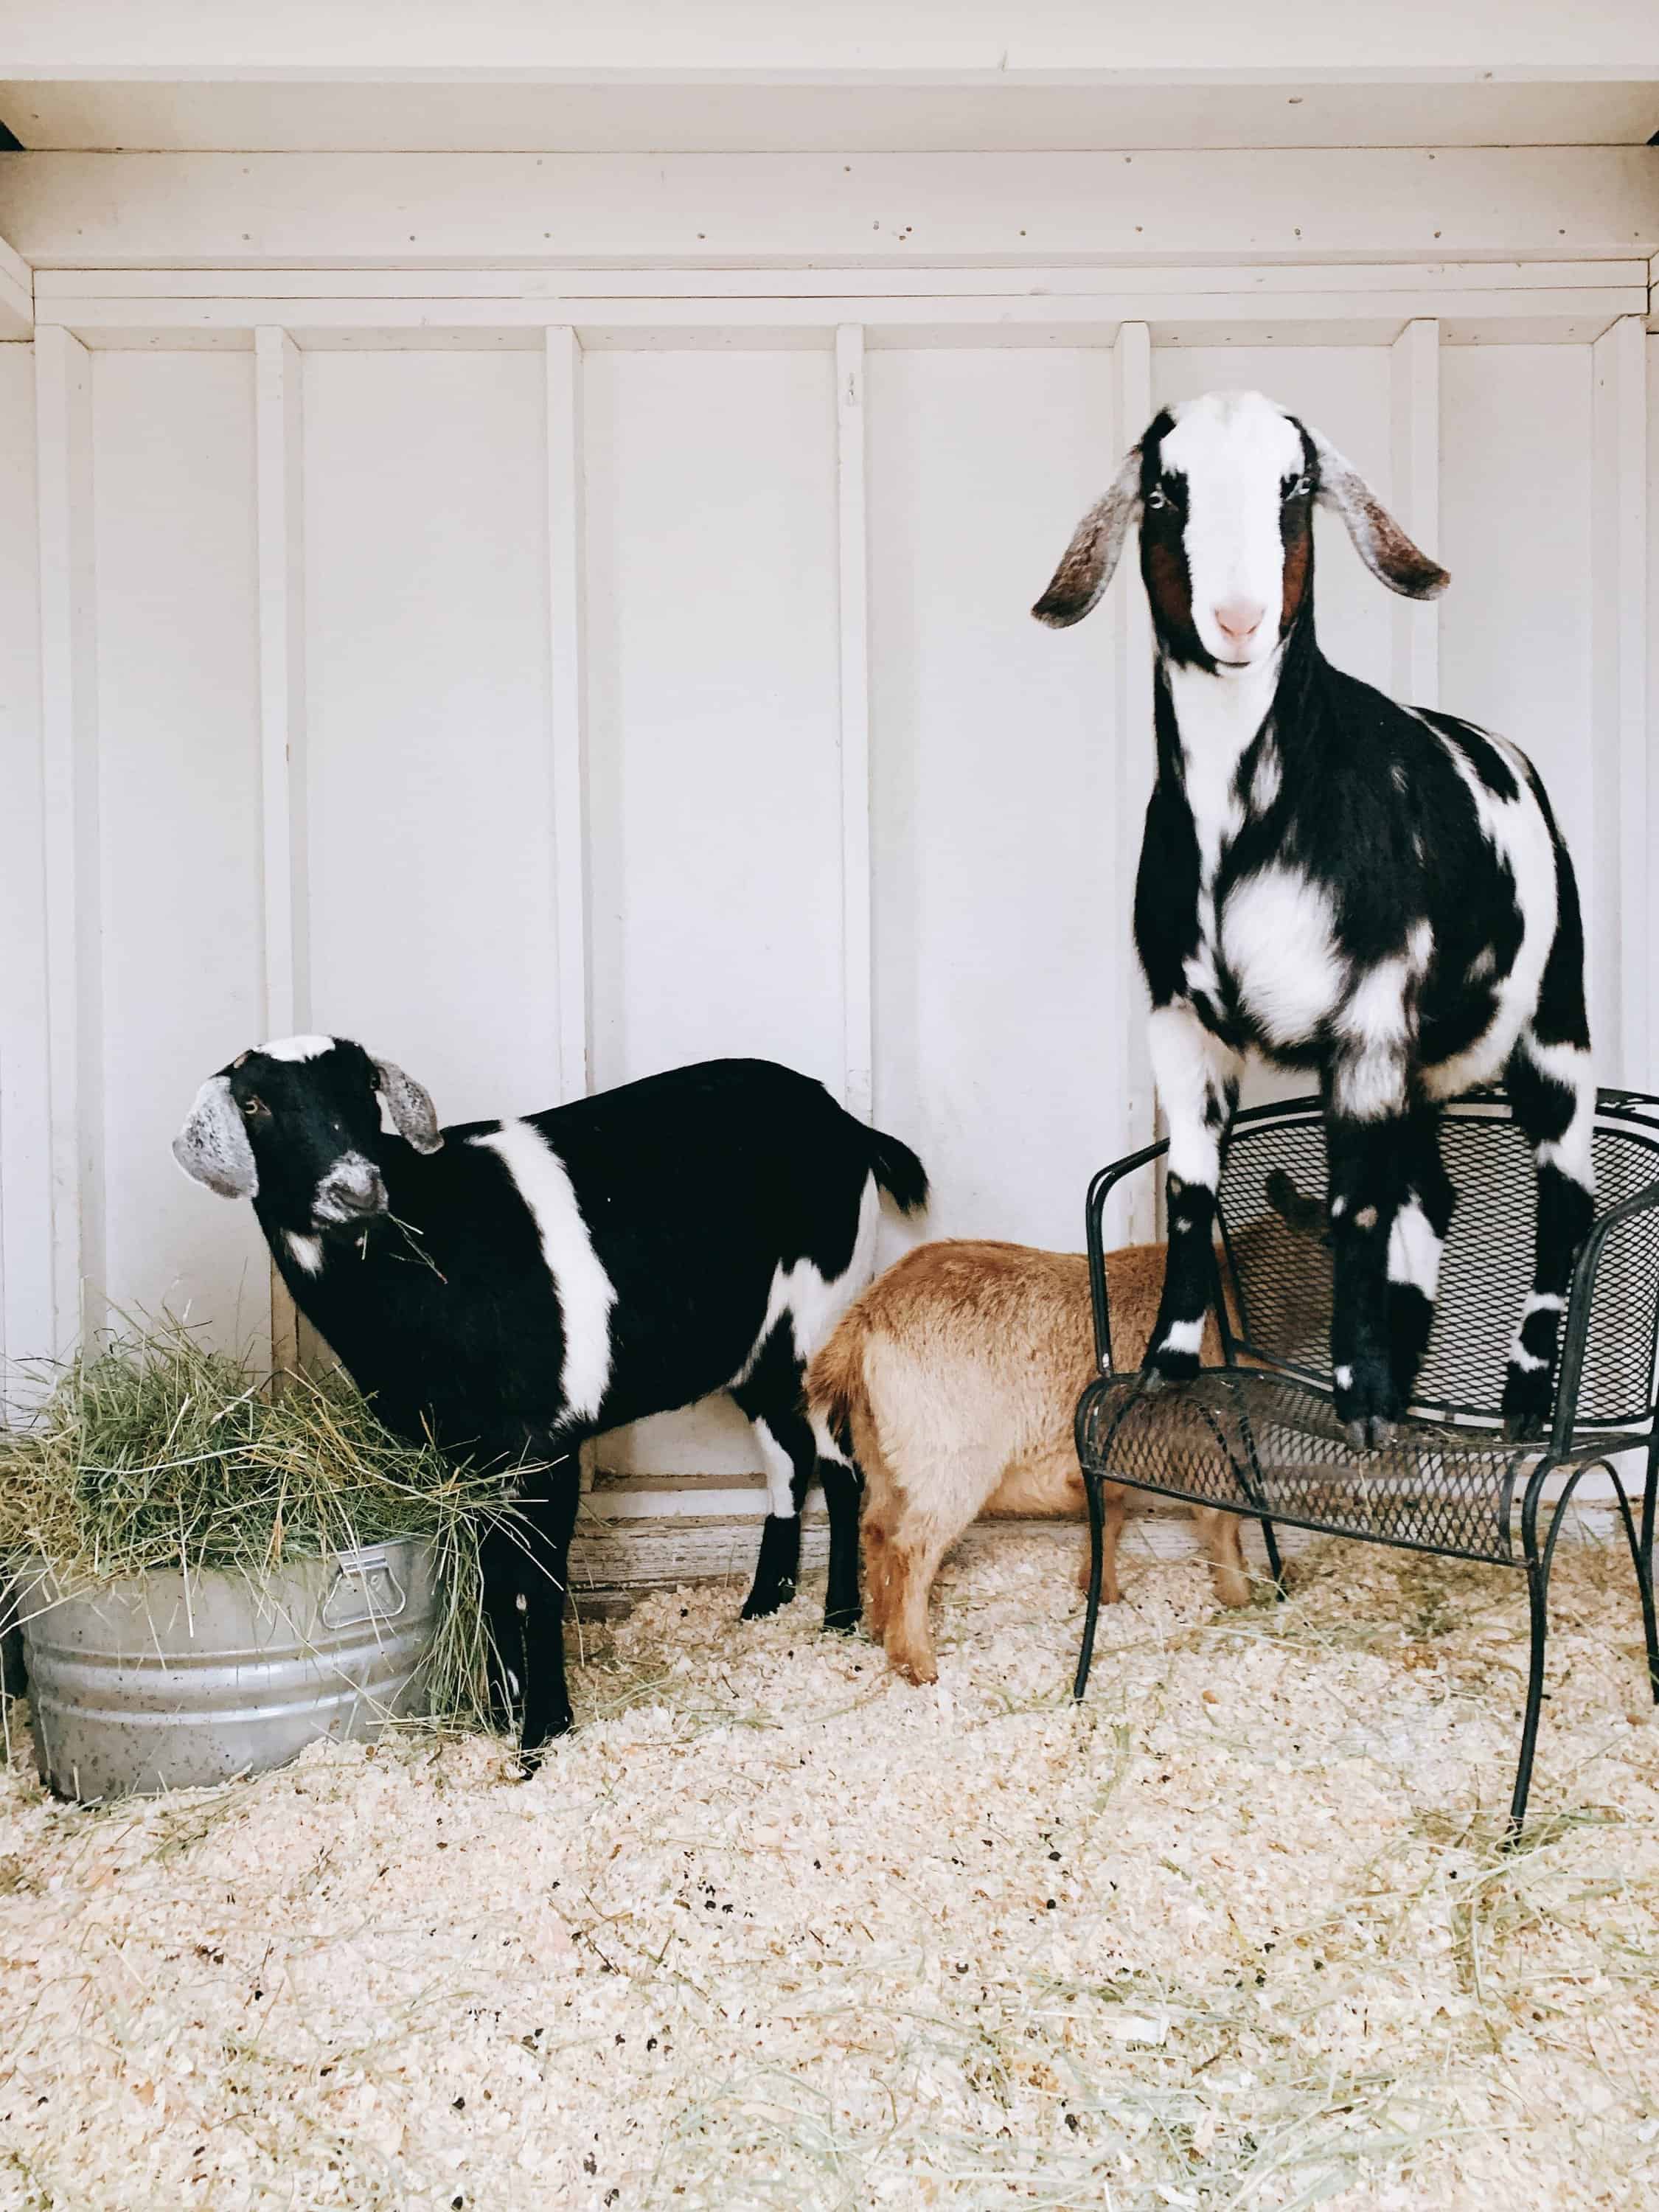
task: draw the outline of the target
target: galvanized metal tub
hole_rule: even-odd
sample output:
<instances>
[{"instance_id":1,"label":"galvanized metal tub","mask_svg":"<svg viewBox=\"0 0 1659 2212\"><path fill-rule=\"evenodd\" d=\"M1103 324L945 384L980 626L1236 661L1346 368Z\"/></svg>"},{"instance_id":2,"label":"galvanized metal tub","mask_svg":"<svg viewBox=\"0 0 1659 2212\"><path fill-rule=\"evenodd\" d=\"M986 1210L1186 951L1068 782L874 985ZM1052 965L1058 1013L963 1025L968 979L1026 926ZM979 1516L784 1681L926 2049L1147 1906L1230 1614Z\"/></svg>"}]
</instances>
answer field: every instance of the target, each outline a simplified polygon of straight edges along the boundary
<instances>
[{"instance_id":1,"label":"galvanized metal tub","mask_svg":"<svg viewBox=\"0 0 1659 2212\"><path fill-rule=\"evenodd\" d=\"M46 1569L19 1586L37 1764L42 1778L58 1794L81 1801L215 1784L284 1764L317 1738L369 1739L390 1720L427 1710L430 1651L438 1614L439 1582L432 1546L402 1539L279 1569L256 1585L236 1572L155 1571L83 1594L65 1595Z\"/></svg>"}]
</instances>

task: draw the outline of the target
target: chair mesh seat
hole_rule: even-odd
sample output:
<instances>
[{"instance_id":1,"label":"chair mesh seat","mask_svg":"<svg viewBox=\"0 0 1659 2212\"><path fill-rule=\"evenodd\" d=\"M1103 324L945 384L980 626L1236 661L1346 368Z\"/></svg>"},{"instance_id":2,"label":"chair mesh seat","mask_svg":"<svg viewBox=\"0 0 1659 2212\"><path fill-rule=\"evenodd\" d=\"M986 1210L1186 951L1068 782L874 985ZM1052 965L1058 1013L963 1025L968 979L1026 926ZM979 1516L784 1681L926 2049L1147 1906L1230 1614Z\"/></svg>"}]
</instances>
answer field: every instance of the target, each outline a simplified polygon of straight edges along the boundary
<instances>
[{"instance_id":1,"label":"chair mesh seat","mask_svg":"<svg viewBox=\"0 0 1659 2212\"><path fill-rule=\"evenodd\" d=\"M1392 1444L1372 1451L1350 1446L1329 1397L1293 1378L1262 1371L1206 1370L1190 1383L1148 1391L1139 1376L1103 1377L1087 1389L1077 1413L1079 1457L1085 1470L1104 1480L1320 1530L1507 1565L1517 1559L1515 1498L1538 1447L1509 1444L1496 1431L1419 1420L1403 1426ZM1584 1438L1582 1451L1598 1451L1641 1439Z\"/></svg>"},{"instance_id":2,"label":"chair mesh seat","mask_svg":"<svg viewBox=\"0 0 1659 2212\"><path fill-rule=\"evenodd\" d=\"M1650 1688L1659 1704L1659 1625L1652 1558L1659 1509L1659 1095L1602 1089L1591 1133L1597 1216L1575 1265L1552 1382L1557 1398L1548 1443L1510 1443L1498 1425L1511 1336L1533 1279L1536 1199L1533 1152L1501 1091L1474 1095L1440 1116L1437 1142L1457 1200L1442 1259L1434 1321L1410 1410L1384 1447L1357 1449L1336 1413L1329 1350L1334 1286L1322 1109L1311 1097L1245 1110L1228 1133L1218 1195L1223 1364L1182 1384L1157 1388L1113 1355L1141 1350L1113 1344L1103 1215L1115 1184L1168 1153L1167 1138L1098 1172L1091 1186L1085 1218L1098 1369L1077 1407L1075 1437L1091 1512L1091 1577L1073 1695L1085 1694L1103 1585L1104 1486L1124 1485L1247 1516L1260 1522L1273 1583L1285 1595L1275 1522L1525 1570L1529 1594L1532 1656L1508 1834L1518 1837L1525 1816L1542 1702L1550 1564L1574 1486L1595 1467L1610 1476L1636 1571ZM1634 1451L1646 1461L1639 1531L1620 1460ZM1540 1521L1551 1482L1558 1485L1547 1524Z\"/></svg>"}]
</instances>

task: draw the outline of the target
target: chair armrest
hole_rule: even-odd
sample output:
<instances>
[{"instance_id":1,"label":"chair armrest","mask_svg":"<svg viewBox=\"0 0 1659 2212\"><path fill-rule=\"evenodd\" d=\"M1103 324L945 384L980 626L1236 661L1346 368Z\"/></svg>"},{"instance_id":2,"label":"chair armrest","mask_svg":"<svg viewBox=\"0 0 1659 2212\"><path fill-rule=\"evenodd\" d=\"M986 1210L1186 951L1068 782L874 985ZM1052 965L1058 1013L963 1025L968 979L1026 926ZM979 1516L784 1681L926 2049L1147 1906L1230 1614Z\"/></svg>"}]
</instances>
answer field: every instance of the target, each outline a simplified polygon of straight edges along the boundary
<instances>
[{"instance_id":1,"label":"chair armrest","mask_svg":"<svg viewBox=\"0 0 1659 2212\"><path fill-rule=\"evenodd\" d=\"M1153 1164L1168 1152L1170 1140L1164 1139L1099 1170L1091 1182L1085 1206L1085 1229L1097 1364L1103 1374L1112 1372L1109 1306L1104 1261L1103 1217L1106 1200L1117 1183L1126 1176Z\"/></svg>"},{"instance_id":2,"label":"chair armrest","mask_svg":"<svg viewBox=\"0 0 1659 2212\"><path fill-rule=\"evenodd\" d=\"M1597 1274L1608 1239L1636 1218L1659 1210L1659 1179L1595 1218L1575 1266L1563 1320L1563 1346L1550 1447L1553 1452L1567 1450L1577 1426L1577 1401L1590 1331Z\"/></svg>"}]
</instances>

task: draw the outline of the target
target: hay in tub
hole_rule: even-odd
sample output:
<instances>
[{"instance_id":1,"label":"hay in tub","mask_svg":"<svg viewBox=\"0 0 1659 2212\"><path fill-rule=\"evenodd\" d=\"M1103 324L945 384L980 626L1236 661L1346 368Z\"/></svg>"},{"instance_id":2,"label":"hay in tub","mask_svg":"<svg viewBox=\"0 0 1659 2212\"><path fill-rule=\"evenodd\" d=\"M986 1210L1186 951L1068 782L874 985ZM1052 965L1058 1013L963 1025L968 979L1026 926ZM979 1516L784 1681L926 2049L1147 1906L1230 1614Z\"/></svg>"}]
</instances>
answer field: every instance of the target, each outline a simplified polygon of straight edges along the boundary
<instances>
[{"instance_id":1,"label":"hay in tub","mask_svg":"<svg viewBox=\"0 0 1659 2212\"><path fill-rule=\"evenodd\" d=\"M1641 1694L1639 1620L1622 1551L1565 1546L1534 1823L1519 1853L1499 1851L1526 1657L1525 1594L1518 1577L1332 1542L1304 1553L1289 1603L1218 1614L1201 1564L1137 1557L1132 1536L1086 1705L1065 1694L1079 1625L1072 1547L1019 1536L945 1571L938 1691L908 1688L865 1642L820 1634L817 1587L772 1621L738 1626L735 1584L653 1595L594 1644L572 1681L580 1725L529 1785L509 1782L501 1747L475 1736L316 1749L292 1768L222 1790L101 1813L51 1805L20 1769L0 1787L0 2166L18 2205L595 2212L1000 2212L1012 2207L1200 2212L1630 2212L1659 2185L1659 1731Z\"/></svg>"},{"instance_id":2,"label":"hay in tub","mask_svg":"<svg viewBox=\"0 0 1659 2212\"><path fill-rule=\"evenodd\" d=\"M434 1716L477 1721L485 1696L478 1547L483 1529L507 1514L501 1479L451 1465L434 1448L394 1436L343 1374L258 1376L233 1357L213 1351L180 1319L142 1319L64 1364L33 1419L0 1433L0 1586L46 1562L61 1589L82 1590L157 1568L239 1572L257 1584L275 1568L400 1537L422 1538L435 1547L443 1594L430 1674Z\"/></svg>"}]
</instances>

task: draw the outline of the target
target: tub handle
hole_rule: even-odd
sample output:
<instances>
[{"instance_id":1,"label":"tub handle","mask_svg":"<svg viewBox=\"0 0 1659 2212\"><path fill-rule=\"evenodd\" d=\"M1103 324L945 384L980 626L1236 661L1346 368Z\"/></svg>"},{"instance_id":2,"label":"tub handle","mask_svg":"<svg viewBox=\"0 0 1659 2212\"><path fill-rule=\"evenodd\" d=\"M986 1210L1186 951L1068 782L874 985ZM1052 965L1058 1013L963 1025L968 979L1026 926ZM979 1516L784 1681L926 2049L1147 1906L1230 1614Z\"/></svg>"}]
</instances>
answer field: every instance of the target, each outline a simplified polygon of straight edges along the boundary
<instances>
[{"instance_id":1,"label":"tub handle","mask_svg":"<svg viewBox=\"0 0 1659 2212\"><path fill-rule=\"evenodd\" d=\"M384 1553L374 1553L340 1562L336 1579L320 1611L322 1625L333 1631L371 1620L389 1621L399 1617L407 1604L407 1595Z\"/></svg>"}]
</instances>

